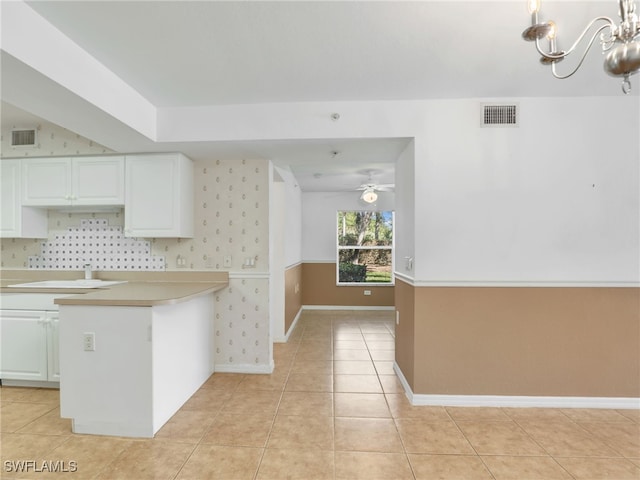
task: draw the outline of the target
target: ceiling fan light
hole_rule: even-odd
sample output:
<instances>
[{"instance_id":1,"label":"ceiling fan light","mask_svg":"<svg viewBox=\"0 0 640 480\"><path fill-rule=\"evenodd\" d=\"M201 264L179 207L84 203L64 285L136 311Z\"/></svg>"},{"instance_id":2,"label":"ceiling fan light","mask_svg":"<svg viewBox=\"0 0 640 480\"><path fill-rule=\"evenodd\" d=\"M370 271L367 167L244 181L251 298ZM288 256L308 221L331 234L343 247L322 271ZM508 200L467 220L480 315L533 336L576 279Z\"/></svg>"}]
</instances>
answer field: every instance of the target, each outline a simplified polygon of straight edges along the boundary
<instances>
[{"instance_id":1,"label":"ceiling fan light","mask_svg":"<svg viewBox=\"0 0 640 480\"><path fill-rule=\"evenodd\" d=\"M377 193L372 189L365 189L362 194L360 198L365 202L368 203L372 203L376 201L378 197Z\"/></svg>"}]
</instances>

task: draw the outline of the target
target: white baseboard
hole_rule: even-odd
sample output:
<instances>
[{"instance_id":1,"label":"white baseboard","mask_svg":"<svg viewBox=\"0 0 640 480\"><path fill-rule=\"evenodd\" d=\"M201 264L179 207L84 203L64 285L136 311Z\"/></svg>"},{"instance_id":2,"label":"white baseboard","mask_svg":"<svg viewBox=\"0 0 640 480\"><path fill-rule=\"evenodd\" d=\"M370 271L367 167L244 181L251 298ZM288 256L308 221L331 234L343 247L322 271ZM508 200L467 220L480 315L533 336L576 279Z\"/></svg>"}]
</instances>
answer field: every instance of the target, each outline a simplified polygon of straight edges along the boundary
<instances>
[{"instance_id":1,"label":"white baseboard","mask_svg":"<svg viewBox=\"0 0 640 480\"><path fill-rule=\"evenodd\" d=\"M334 306L326 305L303 305L301 310L347 310L351 311L356 310L368 311L381 310L387 310L391 311L395 310L395 306L358 306L332 305Z\"/></svg>"},{"instance_id":2,"label":"white baseboard","mask_svg":"<svg viewBox=\"0 0 640 480\"><path fill-rule=\"evenodd\" d=\"M296 315L288 331L284 336L276 337L273 339L274 343L285 343L287 342L299 319L301 315L303 308L300 308L300 309Z\"/></svg>"},{"instance_id":3,"label":"white baseboard","mask_svg":"<svg viewBox=\"0 0 640 480\"><path fill-rule=\"evenodd\" d=\"M21 380L12 380L2 379L2 386L22 387L41 388L46 388L59 389L61 383L57 382L43 381Z\"/></svg>"},{"instance_id":4,"label":"white baseboard","mask_svg":"<svg viewBox=\"0 0 640 480\"><path fill-rule=\"evenodd\" d=\"M253 374L271 374L274 369L274 363L272 359L269 365L261 364L256 365L252 364L216 364L215 366L214 373L230 373Z\"/></svg>"},{"instance_id":5,"label":"white baseboard","mask_svg":"<svg viewBox=\"0 0 640 480\"><path fill-rule=\"evenodd\" d=\"M557 408L590 408L613 409L640 409L640 398L628 397L573 397L551 396L514 396L492 395L446 395L414 394L398 365L394 361L394 369L400 381L411 404L415 406L443 406L476 407Z\"/></svg>"}]
</instances>

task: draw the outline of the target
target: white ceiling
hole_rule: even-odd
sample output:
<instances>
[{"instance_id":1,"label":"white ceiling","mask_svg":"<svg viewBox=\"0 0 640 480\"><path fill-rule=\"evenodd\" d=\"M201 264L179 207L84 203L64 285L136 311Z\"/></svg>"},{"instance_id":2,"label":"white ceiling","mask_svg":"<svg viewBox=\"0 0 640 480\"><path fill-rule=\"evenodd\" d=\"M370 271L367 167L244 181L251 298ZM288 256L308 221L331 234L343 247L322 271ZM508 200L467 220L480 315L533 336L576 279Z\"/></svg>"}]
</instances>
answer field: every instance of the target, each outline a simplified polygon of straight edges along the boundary
<instances>
[{"instance_id":1,"label":"white ceiling","mask_svg":"<svg viewBox=\"0 0 640 480\"><path fill-rule=\"evenodd\" d=\"M620 95L620 80L606 76L601 68L602 56L592 51L581 70L569 80L557 81L539 64L533 46L520 38L529 21L525 1L337 1L316 2L300 1L199 1L29 1L28 5L157 107L201 106L314 101L393 100L441 98ZM367 172L373 171L376 183L393 183L394 162L409 139L341 140L256 142L181 145L191 156L266 157L282 165L290 165L303 190L335 190L354 188L367 180ZM605 14L617 19L617 1L548 1L544 6L548 18L554 18L559 26L559 37L573 40L591 18ZM15 122L20 109L2 108L2 125Z\"/></svg>"}]
</instances>

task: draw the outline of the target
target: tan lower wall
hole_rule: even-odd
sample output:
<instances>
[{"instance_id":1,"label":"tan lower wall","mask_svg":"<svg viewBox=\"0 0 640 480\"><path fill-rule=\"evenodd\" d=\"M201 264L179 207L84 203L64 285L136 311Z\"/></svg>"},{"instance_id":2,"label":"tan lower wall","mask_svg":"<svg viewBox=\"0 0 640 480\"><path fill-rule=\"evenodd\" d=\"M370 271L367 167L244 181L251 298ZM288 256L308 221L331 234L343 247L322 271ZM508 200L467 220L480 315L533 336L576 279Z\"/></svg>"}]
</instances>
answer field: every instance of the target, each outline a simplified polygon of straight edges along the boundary
<instances>
[{"instance_id":1,"label":"tan lower wall","mask_svg":"<svg viewBox=\"0 0 640 480\"><path fill-rule=\"evenodd\" d=\"M412 390L417 394L559 396L606 397L640 397L640 288L500 288L412 287L405 284L399 291L412 288L415 303L413 337L415 351ZM410 341L411 332L399 329L397 345L401 346Z\"/></svg>"},{"instance_id":2,"label":"tan lower wall","mask_svg":"<svg viewBox=\"0 0 640 480\"><path fill-rule=\"evenodd\" d=\"M291 326L302 306L302 264L301 264L285 269L285 333L288 333Z\"/></svg>"},{"instance_id":3,"label":"tan lower wall","mask_svg":"<svg viewBox=\"0 0 640 480\"><path fill-rule=\"evenodd\" d=\"M336 286L336 263L303 263L302 274L302 282L303 286L302 301L303 305L368 306L394 306L394 286ZM364 290L371 290L371 296L364 296Z\"/></svg>"},{"instance_id":4,"label":"tan lower wall","mask_svg":"<svg viewBox=\"0 0 640 480\"><path fill-rule=\"evenodd\" d=\"M395 292L395 304L397 317L399 321L395 328L395 356L396 362L412 390L414 390L414 357L415 353L414 344L414 313L415 307L414 288L410 285L402 281L396 281Z\"/></svg>"}]
</instances>

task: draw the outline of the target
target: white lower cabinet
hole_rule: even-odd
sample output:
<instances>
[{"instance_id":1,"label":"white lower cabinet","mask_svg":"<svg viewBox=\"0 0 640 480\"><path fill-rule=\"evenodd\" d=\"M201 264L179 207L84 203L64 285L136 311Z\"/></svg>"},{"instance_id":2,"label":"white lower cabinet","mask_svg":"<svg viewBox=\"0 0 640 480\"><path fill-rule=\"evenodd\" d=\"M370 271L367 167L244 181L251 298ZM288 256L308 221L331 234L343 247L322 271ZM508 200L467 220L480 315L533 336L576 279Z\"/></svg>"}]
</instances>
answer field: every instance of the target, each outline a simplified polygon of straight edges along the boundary
<instances>
[{"instance_id":1,"label":"white lower cabinet","mask_svg":"<svg viewBox=\"0 0 640 480\"><path fill-rule=\"evenodd\" d=\"M58 334L58 311L22 310L0 310L0 378L4 384L15 384L10 381L43 382L60 382Z\"/></svg>"},{"instance_id":2,"label":"white lower cabinet","mask_svg":"<svg viewBox=\"0 0 640 480\"><path fill-rule=\"evenodd\" d=\"M48 377L48 381L60 382L59 339L59 312L55 312L47 312L47 355Z\"/></svg>"}]
</instances>

